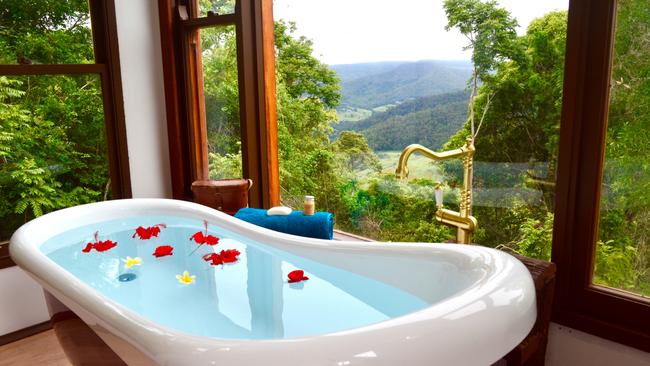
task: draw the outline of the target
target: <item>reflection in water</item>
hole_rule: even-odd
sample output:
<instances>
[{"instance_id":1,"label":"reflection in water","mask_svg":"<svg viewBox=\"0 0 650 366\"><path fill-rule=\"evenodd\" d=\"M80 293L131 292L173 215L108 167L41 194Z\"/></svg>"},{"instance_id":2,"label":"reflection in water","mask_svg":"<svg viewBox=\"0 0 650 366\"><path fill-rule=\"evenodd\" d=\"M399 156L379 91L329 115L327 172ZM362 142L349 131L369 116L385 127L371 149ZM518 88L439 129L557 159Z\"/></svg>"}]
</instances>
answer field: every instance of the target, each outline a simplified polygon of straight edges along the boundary
<instances>
[{"instance_id":1,"label":"reflection in water","mask_svg":"<svg viewBox=\"0 0 650 366\"><path fill-rule=\"evenodd\" d=\"M283 309L282 287L283 283L277 280L282 278L281 261L277 258L260 251L251 250L247 247L246 252L248 276L247 289L251 314L251 331L258 338L282 338L284 335L284 330L282 317Z\"/></svg>"}]
</instances>

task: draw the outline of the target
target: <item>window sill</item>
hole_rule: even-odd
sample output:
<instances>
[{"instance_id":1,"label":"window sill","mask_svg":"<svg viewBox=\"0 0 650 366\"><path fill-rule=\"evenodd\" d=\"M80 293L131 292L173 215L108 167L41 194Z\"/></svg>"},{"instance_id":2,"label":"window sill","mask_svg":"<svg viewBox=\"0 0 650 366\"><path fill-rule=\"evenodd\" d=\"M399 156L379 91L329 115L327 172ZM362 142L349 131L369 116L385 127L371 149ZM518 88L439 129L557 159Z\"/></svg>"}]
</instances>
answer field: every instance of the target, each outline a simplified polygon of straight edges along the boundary
<instances>
[{"instance_id":1,"label":"window sill","mask_svg":"<svg viewBox=\"0 0 650 366\"><path fill-rule=\"evenodd\" d=\"M335 229L334 231L333 240L340 241L355 241L370 242L375 241L375 240L354 234Z\"/></svg>"}]
</instances>

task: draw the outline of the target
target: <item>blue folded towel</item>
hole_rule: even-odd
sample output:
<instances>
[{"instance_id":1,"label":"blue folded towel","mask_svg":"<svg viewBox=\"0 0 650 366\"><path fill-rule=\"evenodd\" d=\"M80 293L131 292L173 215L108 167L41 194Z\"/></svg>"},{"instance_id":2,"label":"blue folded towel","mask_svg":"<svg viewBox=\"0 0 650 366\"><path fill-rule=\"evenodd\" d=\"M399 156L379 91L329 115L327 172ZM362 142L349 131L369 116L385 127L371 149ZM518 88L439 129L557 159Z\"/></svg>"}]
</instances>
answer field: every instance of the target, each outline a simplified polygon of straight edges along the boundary
<instances>
[{"instance_id":1,"label":"blue folded towel","mask_svg":"<svg viewBox=\"0 0 650 366\"><path fill-rule=\"evenodd\" d=\"M253 224L269 229L289 234L320 239L332 239L334 222L333 215L328 212L317 212L311 216L305 216L302 211L294 211L288 215L281 215L267 216L267 210L251 208L241 208L235 215L235 217Z\"/></svg>"}]
</instances>

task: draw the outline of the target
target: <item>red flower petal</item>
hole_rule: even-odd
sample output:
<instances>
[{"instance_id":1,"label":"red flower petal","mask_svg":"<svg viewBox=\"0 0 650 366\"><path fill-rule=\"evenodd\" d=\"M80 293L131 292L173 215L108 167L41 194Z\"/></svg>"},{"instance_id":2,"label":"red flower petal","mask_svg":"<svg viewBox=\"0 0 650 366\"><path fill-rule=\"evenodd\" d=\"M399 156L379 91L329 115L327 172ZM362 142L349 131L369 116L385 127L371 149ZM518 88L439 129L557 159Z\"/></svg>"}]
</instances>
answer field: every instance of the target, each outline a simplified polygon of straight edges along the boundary
<instances>
[{"instance_id":1,"label":"red flower petal","mask_svg":"<svg viewBox=\"0 0 650 366\"><path fill-rule=\"evenodd\" d=\"M139 227L135 229L135 233L132 236L132 238L135 238L136 234L141 240L145 240L150 238L150 236L149 231L145 228L141 226L139 226Z\"/></svg>"},{"instance_id":2,"label":"red flower petal","mask_svg":"<svg viewBox=\"0 0 650 366\"><path fill-rule=\"evenodd\" d=\"M210 261L215 257L213 256L218 256L218 254L216 253L209 253L205 255L202 258L206 261Z\"/></svg>"},{"instance_id":3,"label":"red flower petal","mask_svg":"<svg viewBox=\"0 0 650 366\"><path fill-rule=\"evenodd\" d=\"M156 226L149 228L150 230L151 236L155 237L159 237L158 236L161 231L159 227L157 226Z\"/></svg>"},{"instance_id":4,"label":"red flower petal","mask_svg":"<svg viewBox=\"0 0 650 366\"><path fill-rule=\"evenodd\" d=\"M212 246L218 244L219 240L219 238L212 235L207 235L209 236L205 237L205 243Z\"/></svg>"},{"instance_id":5,"label":"red flower petal","mask_svg":"<svg viewBox=\"0 0 650 366\"><path fill-rule=\"evenodd\" d=\"M99 235L99 231L96 231L94 234L95 243L87 243L85 248L81 250L83 251L81 252L88 253L93 249L94 249L99 252L103 252L108 250L118 245L117 244L117 243L110 240L102 241L98 240Z\"/></svg>"},{"instance_id":6,"label":"red flower petal","mask_svg":"<svg viewBox=\"0 0 650 366\"><path fill-rule=\"evenodd\" d=\"M206 261L211 262L211 265L216 265L223 264L224 262L222 258L219 254L215 253L211 253L204 255L203 258Z\"/></svg>"},{"instance_id":7,"label":"red flower petal","mask_svg":"<svg viewBox=\"0 0 650 366\"><path fill-rule=\"evenodd\" d=\"M220 253L220 256L224 263L232 263L237 261L239 259L237 258L240 254L239 250L234 249L230 249L226 250L222 250Z\"/></svg>"},{"instance_id":8,"label":"red flower petal","mask_svg":"<svg viewBox=\"0 0 650 366\"><path fill-rule=\"evenodd\" d=\"M203 232L199 231L193 234L189 239L194 241L198 244L200 245L207 244L212 246L218 244L219 240L219 238L215 236L211 235L208 234L208 224L207 219L203 221L205 228L205 235Z\"/></svg>"},{"instance_id":9,"label":"red flower petal","mask_svg":"<svg viewBox=\"0 0 650 366\"><path fill-rule=\"evenodd\" d=\"M304 271L302 270L294 270L288 274L288 278L289 278L288 282L290 283L294 283L309 279L309 277L305 276L304 275Z\"/></svg>"},{"instance_id":10,"label":"red flower petal","mask_svg":"<svg viewBox=\"0 0 650 366\"><path fill-rule=\"evenodd\" d=\"M173 247L169 245L165 245L161 246L158 246L155 250L153 254L156 258L173 255Z\"/></svg>"},{"instance_id":11,"label":"red flower petal","mask_svg":"<svg viewBox=\"0 0 650 366\"><path fill-rule=\"evenodd\" d=\"M132 238L136 238L136 234L141 240L147 240L151 238L152 237L158 237L158 236L161 231L160 227L165 228L166 228L166 224L156 224L156 225L149 227L145 228L141 226L135 229L135 233L133 234Z\"/></svg>"},{"instance_id":12,"label":"red flower petal","mask_svg":"<svg viewBox=\"0 0 650 366\"><path fill-rule=\"evenodd\" d=\"M198 244L205 244L206 240L206 239L202 232L199 231L192 235L189 240L193 240L194 241Z\"/></svg>"},{"instance_id":13,"label":"red flower petal","mask_svg":"<svg viewBox=\"0 0 650 366\"><path fill-rule=\"evenodd\" d=\"M94 244L94 248L99 252L103 252L108 250L118 245L117 244L117 243L110 240L105 240L107 241L100 241Z\"/></svg>"}]
</instances>

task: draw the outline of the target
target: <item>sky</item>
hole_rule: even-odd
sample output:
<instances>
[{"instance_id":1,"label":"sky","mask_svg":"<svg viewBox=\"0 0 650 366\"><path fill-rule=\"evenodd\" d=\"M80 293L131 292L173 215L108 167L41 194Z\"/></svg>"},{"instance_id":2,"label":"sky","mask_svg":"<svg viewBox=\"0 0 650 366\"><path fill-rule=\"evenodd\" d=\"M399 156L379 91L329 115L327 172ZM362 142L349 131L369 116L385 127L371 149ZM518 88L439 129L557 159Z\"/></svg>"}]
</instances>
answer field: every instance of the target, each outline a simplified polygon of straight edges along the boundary
<instances>
[{"instance_id":1,"label":"sky","mask_svg":"<svg viewBox=\"0 0 650 366\"><path fill-rule=\"evenodd\" d=\"M440 60L470 60L470 51L462 51L468 41L456 30L445 31L446 19L441 0L274 0L274 16L276 20L282 19L296 22L298 30L297 34L313 40L314 55L327 64L341 64L383 61L411 61L435 59ZM499 4L509 10L519 23L518 33L523 35L531 20L553 10L567 10L569 0L498 0Z\"/></svg>"}]
</instances>

